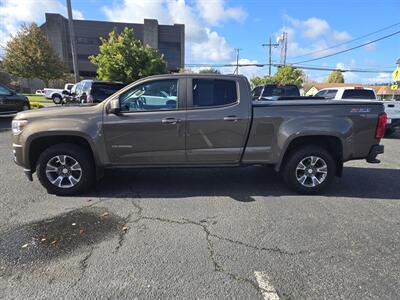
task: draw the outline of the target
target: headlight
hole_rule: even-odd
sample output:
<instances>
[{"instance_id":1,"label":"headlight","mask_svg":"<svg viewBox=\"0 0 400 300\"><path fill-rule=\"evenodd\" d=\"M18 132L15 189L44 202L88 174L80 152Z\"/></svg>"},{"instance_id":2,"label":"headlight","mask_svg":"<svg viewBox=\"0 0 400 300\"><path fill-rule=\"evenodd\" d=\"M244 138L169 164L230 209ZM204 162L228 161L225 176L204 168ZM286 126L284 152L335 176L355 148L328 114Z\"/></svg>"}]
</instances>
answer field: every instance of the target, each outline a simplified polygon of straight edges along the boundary
<instances>
[{"instance_id":1,"label":"headlight","mask_svg":"<svg viewBox=\"0 0 400 300\"><path fill-rule=\"evenodd\" d=\"M21 133L27 124L29 122L26 120L13 120L12 123L12 131L14 135L17 135Z\"/></svg>"}]
</instances>

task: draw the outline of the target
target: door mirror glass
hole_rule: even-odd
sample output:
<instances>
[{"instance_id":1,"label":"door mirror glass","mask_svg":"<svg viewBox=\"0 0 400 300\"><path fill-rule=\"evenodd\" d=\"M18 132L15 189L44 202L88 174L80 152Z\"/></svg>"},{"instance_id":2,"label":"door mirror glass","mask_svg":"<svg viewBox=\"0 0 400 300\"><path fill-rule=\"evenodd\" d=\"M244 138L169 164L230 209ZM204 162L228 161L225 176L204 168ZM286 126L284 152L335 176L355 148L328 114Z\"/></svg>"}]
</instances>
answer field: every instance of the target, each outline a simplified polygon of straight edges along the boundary
<instances>
[{"instance_id":1,"label":"door mirror glass","mask_svg":"<svg viewBox=\"0 0 400 300\"><path fill-rule=\"evenodd\" d=\"M117 98L118 99L114 99L110 101L108 107L107 112L110 113L115 114L119 114L121 112L120 107L119 99Z\"/></svg>"}]
</instances>

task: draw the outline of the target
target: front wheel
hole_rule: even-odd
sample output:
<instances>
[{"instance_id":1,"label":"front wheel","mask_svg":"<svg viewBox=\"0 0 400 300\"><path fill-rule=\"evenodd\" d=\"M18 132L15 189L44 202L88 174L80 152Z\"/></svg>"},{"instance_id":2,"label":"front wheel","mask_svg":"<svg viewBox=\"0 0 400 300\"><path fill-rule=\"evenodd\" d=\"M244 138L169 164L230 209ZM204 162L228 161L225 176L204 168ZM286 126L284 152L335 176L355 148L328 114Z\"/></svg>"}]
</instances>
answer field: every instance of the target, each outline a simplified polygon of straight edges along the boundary
<instances>
[{"instance_id":1,"label":"front wheel","mask_svg":"<svg viewBox=\"0 0 400 300\"><path fill-rule=\"evenodd\" d=\"M58 195L72 195L79 194L91 187L94 182L95 172L92 158L88 152L82 147L72 144L59 144L47 148L39 157L36 171L40 182L48 191L50 193Z\"/></svg>"},{"instance_id":2,"label":"front wheel","mask_svg":"<svg viewBox=\"0 0 400 300\"><path fill-rule=\"evenodd\" d=\"M282 175L284 180L288 185L291 188L301 194L314 194L318 193L328 186L332 181L335 175L336 165L333 156L323 148L318 146L308 146L294 150L289 153L282 167Z\"/></svg>"}]
</instances>

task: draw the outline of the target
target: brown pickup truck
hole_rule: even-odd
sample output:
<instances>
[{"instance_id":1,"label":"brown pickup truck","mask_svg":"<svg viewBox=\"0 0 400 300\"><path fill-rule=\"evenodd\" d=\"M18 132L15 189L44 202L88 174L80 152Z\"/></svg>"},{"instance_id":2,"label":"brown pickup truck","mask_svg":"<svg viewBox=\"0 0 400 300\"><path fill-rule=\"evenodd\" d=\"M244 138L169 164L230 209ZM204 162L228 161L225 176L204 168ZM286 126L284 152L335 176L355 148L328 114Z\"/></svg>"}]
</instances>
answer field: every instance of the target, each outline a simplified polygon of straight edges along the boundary
<instances>
[{"instance_id":1,"label":"brown pickup truck","mask_svg":"<svg viewBox=\"0 0 400 300\"><path fill-rule=\"evenodd\" d=\"M272 165L290 187L301 193L317 193L327 186L335 176L341 176L344 161L364 159L371 163L378 163L376 156L384 151L379 143L385 131L386 119L383 105L378 102L343 101L298 99L275 101L253 101L249 84L244 76L182 74L148 77L133 83L111 96L100 104L93 106L47 108L39 110L19 113L12 122L14 138L13 145L15 162L23 167L28 179L32 180L32 175L35 171L41 183L49 192L61 195L77 194L89 188L102 174L104 169L111 168L239 166L249 165Z\"/></svg>"}]
</instances>

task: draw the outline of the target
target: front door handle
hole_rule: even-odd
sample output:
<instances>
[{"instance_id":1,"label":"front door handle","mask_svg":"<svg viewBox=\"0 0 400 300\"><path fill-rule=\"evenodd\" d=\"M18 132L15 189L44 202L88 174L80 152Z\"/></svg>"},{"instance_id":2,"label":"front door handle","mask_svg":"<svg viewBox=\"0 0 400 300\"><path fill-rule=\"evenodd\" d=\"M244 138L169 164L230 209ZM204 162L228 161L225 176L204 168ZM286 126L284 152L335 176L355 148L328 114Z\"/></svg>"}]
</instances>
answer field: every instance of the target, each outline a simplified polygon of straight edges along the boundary
<instances>
[{"instance_id":1,"label":"front door handle","mask_svg":"<svg viewBox=\"0 0 400 300\"><path fill-rule=\"evenodd\" d=\"M162 119L162 124L178 124L176 123L180 122L180 120L176 118L166 118Z\"/></svg>"},{"instance_id":2,"label":"front door handle","mask_svg":"<svg viewBox=\"0 0 400 300\"><path fill-rule=\"evenodd\" d=\"M231 116L226 116L222 119L225 121L236 122L239 120L239 117L233 115Z\"/></svg>"}]
</instances>

